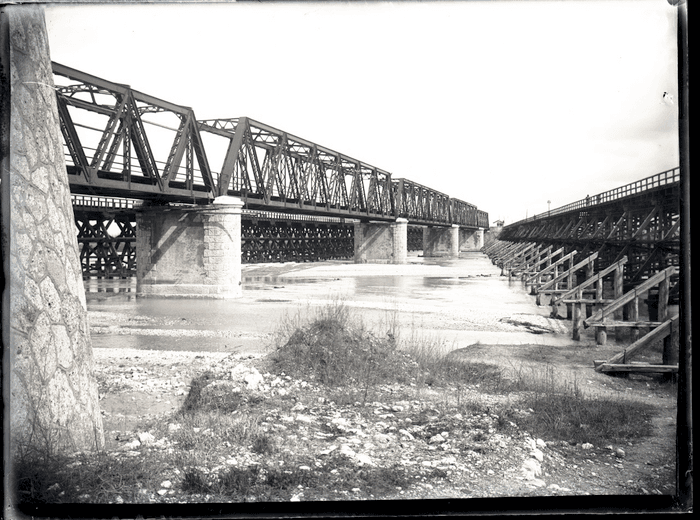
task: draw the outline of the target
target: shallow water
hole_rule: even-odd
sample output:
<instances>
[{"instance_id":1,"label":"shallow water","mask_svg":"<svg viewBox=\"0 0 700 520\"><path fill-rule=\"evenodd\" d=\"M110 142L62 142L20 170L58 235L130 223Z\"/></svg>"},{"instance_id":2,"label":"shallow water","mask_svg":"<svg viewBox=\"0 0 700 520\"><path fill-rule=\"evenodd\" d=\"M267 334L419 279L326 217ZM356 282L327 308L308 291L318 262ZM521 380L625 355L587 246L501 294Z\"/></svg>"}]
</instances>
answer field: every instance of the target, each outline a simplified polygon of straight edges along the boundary
<instances>
[{"instance_id":1,"label":"shallow water","mask_svg":"<svg viewBox=\"0 0 700 520\"><path fill-rule=\"evenodd\" d=\"M272 334L285 319L306 315L333 302L342 302L349 307L369 326L381 332L388 330L391 321L397 321L401 332L421 330L421 334L437 335L456 348L479 342L545 343L562 342L562 335L535 335L502 322L504 318L522 314L549 316L549 306L538 307L520 282L509 282L483 253L464 253L455 260L425 259L413 253L405 265L359 264L340 261L299 264L267 264L243 265L243 298L231 300L152 298L136 298L136 280L86 280L86 292L92 327L101 327L102 333L92 335L95 348L136 348L166 350L196 350L219 351L257 350L270 343ZM186 336L192 331L210 332L215 336Z\"/></svg>"}]
</instances>

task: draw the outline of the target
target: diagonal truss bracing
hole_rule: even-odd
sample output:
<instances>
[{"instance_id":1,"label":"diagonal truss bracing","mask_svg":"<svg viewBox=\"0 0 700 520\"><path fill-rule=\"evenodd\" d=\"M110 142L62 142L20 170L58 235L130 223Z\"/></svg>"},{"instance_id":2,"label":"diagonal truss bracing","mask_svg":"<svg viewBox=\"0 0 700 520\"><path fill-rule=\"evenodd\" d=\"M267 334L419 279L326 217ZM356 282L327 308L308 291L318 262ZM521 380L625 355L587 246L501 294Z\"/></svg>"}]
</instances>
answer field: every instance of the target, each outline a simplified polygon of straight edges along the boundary
<instances>
[{"instance_id":1,"label":"diagonal truss bracing","mask_svg":"<svg viewBox=\"0 0 700 520\"><path fill-rule=\"evenodd\" d=\"M136 91L125 85L112 83L54 62L53 66L61 127L68 153L66 159L71 190L76 193L110 196L132 196L137 192L161 200L189 200L211 197L214 187L214 179L208 165L192 109L176 105Z\"/></svg>"},{"instance_id":2,"label":"diagonal truss bracing","mask_svg":"<svg viewBox=\"0 0 700 520\"><path fill-rule=\"evenodd\" d=\"M264 209L369 220L394 220L402 216L415 224L445 226L454 224L475 228L488 228L488 214L473 205L404 179L394 180L389 172L246 117L197 121L192 109L171 103L137 91L126 85L108 81L60 64L52 63L71 191L75 194L143 199L150 201L207 204L220 195L239 195L249 209ZM211 170L208 139L213 136L226 139L220 173Z\"/></svg>"},{"instance_id":3,"label":"diagonal truss bracing","mask_svg":"<svg viewBox=\"0 0 700 520\"><path fill-rule=\"evenodd\" d=\"M294 210L382 219L393 219L394 211L391 188L391 174L378 168L246 117L232 119L222 119L199 121L200 131L224 137L229 141L217 185L217 194L229 194L241 197L248 207L265 206Z\"/></svg>"}]
</instances>

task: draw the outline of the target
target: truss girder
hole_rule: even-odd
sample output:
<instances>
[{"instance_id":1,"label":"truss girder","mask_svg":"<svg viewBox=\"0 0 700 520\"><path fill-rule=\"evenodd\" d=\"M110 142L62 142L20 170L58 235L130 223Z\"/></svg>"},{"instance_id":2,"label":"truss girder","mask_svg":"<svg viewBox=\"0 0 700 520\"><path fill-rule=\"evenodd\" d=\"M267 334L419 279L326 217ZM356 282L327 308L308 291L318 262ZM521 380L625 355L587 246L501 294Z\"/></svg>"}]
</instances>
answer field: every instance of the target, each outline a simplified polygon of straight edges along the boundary
<instances>
[{"instance_id":1,"label":"truss girder","mask_svg":"<svg viewBox=\"0 0 700 520\"><path fill-rule=\"evenodd\" d=\"M640 283L669 266L678 265L680 250L680 180L677 170L670 170L624 187L565 206L569 211L558 210L506 226L500 236L500 240L537 242L575 248L583 254L598 253L600 265L611 265L626 256L628 260L625 272L625 284L632 285Z\"/></svg>"},{"instance_id":2,"label":"truss girder","mask_svg":"<svg viewBox=\"0 0 700 520\"><path fill-rule=\"evenodd\" d=\"M191 200L195 198L212 198L215 184L206 157L192 109L176 105L136 91L125 85L113 83L59 64L53 63L62 133L68 149L67 166L72 192L77 193L123 196L145 193L150 198L169 200ZM177 121L175 128L143 117L154 114L167 117L170 122ZM156 140L160 148L169 150L169 154L156 154L153 144ZM82 115L82 123L76 122L70 111ZM90 147L88 139L95 143Z\"/></svg>"},{"instance_id":3,"label":"truss girder","mask_svg":"<svg viewBox=\"0 0 700 520\"><path fill-rule=\"evenodd\" d=\"M418 224L466 226L476 228L488 228L488 214L472 205L410 181L401 190L388 172L324 147L248 118L197 121L192 109L171 103L137 91L126 85L108 81L57 63L53 63L61 130L64 138L70 185L72 193L112 197L124 197L169 202L208 203L218 195L234 195L242 198L250 209L285 210L289 212L391 221L403 215ZM212 172L202 137L203 131L229 139L220 173Z\"/></svg>"},{"instance_id":4,"label":"truss girder","mask_svg":"<svg viewBox=\"0 0 700 520\"><path fill-rule=\"evenodd\" d=\"M199 130L226 137L229 141L217 187L217 195L228 194L241 197L248 207L263 206L273 206L326 213L340 213L350 216L390 219L393 215L393 208L391 186L391 174L380 169L246 117L236 119L199 121Z\"/></svg>"},{"instance_id":5,"label":"truss girder","mask_svg":"<svg viewBox=\"0 0 700 520\"><path fill-rule=\"evenodd\" d=\"M290 261L301 262L352 258L354 254L354 228L352 224L305 222L251 219L243 218L242 223L242 263L277 262L286 262Z\"/></svg>"}]
</instances>

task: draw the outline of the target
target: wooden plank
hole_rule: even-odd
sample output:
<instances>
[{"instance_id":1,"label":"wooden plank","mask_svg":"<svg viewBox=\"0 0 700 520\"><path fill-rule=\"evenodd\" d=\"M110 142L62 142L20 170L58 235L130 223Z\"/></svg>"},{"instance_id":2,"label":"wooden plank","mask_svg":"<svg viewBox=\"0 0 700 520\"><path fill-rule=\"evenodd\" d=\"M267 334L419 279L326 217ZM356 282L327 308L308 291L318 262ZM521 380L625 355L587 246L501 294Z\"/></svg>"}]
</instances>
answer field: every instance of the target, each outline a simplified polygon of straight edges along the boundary
<instances>
[{"instance_id":1,"label":"wooden plank","mask_svg":"<svg viewBox=\"0 0 700 520\"><path fill-rule=\"evenodd\" d=\"M532 265L533 272L539 272L539 266L542 264L552 260L556 256L564 252L564 248L562 247L553 252L549 253L546 257L540 259ZM544 251L546 252L552 250L551 246Z\"/></svg>"},{"instance_id":2,"label":"wooden plank","mask_svg":"<svg viewBox=\"0 0 700 520\"><path fill-rule=\"evenodd\" d=\"M528 252L532 249L538 244L534 243L531 243L526 247L513 256L514 257L506 261L510 263L517 261L515 260L517 260L521 257L525 256L527 252Z\"/></svg>"},{"instance_id":3,"label":"wooden plank","mask_svg":"<svg viewBox=\"0 0 700 520\"><path fill-rule=\"evenodd\" d=\"M658 340L663 338L670 333L671 327L676 325L678 320L677 316L672 319L665 322L638 340L621 352L610 358L607 363L612 364L618 363L633 356L641 349Z\"/></svg>"},{"instance_id":4,"label":"wooden plank","mask_svg":"<svg viewBox=\"0 0 700 520\"><path fill-rule=\"evenodd\" d=\"M543 285L542 289L547 289L552 286L558 282L563 280L577 271L590 264L597 259L599 253L595 252L576 264L560 274L545 284ZM576 252L574 250L574 255Z\"/></svg>"},{"instance_id":5,"label":"wooden plank","mask_svg":"<svg viewBox=\"0 0 700 520\"><path fill-rule=\"evenodd\" d=\"M566 255L553 263L552 263L526 280L526 283L532 285L532 281L540 278L544 275L555 269L555 267L559 265L569 259L573 257L578 251L574 251ZM561 248L544 260L550 259L554 256L561 252L563 252L564 248ZM537 284L538 282L534 282Z\"/></svg>"},{"instance_id":6,"label":"wooden plank","mask_svg":"<svg viewBox=\"0 0 700 520\"><path fill-rule=\"evenodd\" d=\"M606 363L595 369L601 372L632 372L647 373L651 372L656 373L678 373L678 365L651 365L629 364L610 364Z\"/></svg>"},{"instance_id":7,"label":"wooden plank","mask_svg":"<svg viewBox=\"0 0 700 520\"><path fill-rule=\"evenodd\" d=\"M561 300L560 303L570 304L574 303L595 304L600 304L613 302L615 300L609 299L568 299L564 300Z\"/></svg>"},{"instance_id":8,"label":"wooden plank","mask_svg":"<svg viewBox=\"0 0 700 520\"><path fill-rule=\"evenodd\" d=\"M609 266L592 277L586 280L578 286L572 289L554 302L554 304L558 304L560 300L579 291L580 291L602 279L613 271L621 272L625 263L627 262L627 257L624 257L617 262ZM622 278L620 275L620 281Z\"/></svg>"},{"instance_id":9,"label":"wooden plank","mask_svg":"<svg viewBox=\"0 0 700 520\"><path fill-rule=\"evenodd\" d=\"M640 285L629 291L602 309L598 311L592 316L584 321L584 325L588 326L592 325L596 322L602 320L606 314L612 314L615 310L620 309L626 304L631 303L634 305L640 293L642 293L646 291L668 277L677 274L678 268L674 266L670 266L663 271L657 273ZM636 311L633 307L632 312Z\"/></svg>"},{"instance_id":10,"label":"wooden plank","mask_svg":"<svg viewBox=\"0 0 700 520\"><path fill-rule=\"evenodd\" d=\"M602 322L597 322L588 326L595 328L600 327L607 327L611 328L622 327L657 327L664 324L665 322L636 321L635 321L606 321Z\"/></svg>"}]
</instances>

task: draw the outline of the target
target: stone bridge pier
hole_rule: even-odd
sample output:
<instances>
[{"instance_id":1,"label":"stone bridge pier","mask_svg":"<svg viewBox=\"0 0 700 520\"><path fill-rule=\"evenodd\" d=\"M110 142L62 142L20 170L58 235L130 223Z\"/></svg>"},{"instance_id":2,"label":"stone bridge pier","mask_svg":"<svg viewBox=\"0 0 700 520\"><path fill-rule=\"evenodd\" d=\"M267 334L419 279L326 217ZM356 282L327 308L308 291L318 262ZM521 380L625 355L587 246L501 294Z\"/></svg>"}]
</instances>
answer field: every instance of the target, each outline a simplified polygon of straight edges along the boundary
<instances>
[{"instance_id":1,"label":"stone bridge pier","mask_svg":"<svg viewBox=\"0 0 700 520\"><path fill-rule=\"evenodd\" d=\"M407 263L408 229L408 221L403 218L397 218L395 222L355 222L354 229L354 263L372 263L403 264Z\"/></svg>"},{"instance_id":2,"label":"stone bridge pier","mask_svg":"<svg viewBox=\"0 0 700 520\"><path fill-rule=\"evenodd\" d=\"M215 199L213 204L204 206L161 207L157 206L138 208L136 219L137 296L208 298L220 299L241 297L241 217L243 202L235 197L222 196Z\"/></svg>"},{"instance_id":3,"label":"stone bridge pier","mask_svg":"<svg viewBox=\"0 0 700 520\"><path fill-rule=\"evenodd\" d=\"M462 228L460 231L460 249L463 251L480 251L484 246L484 229L476 229Z\"/></svg>"},{"instance_id":4,"label":"stone bridge pier","mask_svg":"<svg viewBox=\"0 0 700 520\"><path fill-rule=\"evenodd\" d=\"M449 227L428 227L424 228L423 237L423 255L426 257L450 257L455 258L459 256L460 251L478 251L483 247L484 233L482 229L462 228L456 224Z\"/></svg>"},{"instance_id":5,"label":"stone bridge pier","mask_svg":"<svg viewBox=\"0 0 700 520\"><path fill-rule=\"evenodd\" d=\"M426 227L423 231L423 257L458 257L460 249L460 228L457 224L450 227Z\"/></svg>"}]
</instances>

